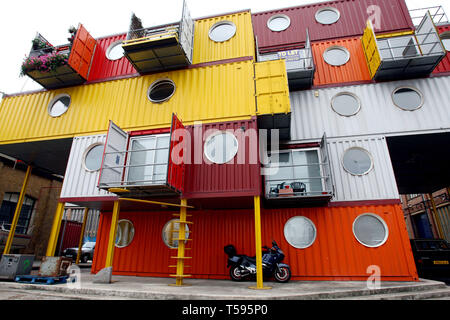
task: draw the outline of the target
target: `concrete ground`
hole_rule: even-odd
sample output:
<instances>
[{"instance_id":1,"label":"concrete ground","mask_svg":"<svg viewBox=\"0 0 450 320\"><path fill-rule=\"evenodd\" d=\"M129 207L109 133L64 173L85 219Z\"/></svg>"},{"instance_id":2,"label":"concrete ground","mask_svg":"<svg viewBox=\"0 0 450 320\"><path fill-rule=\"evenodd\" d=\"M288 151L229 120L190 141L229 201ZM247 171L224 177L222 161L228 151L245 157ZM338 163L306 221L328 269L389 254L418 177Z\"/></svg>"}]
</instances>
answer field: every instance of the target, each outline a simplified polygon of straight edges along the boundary
<instances>
[{"instance_id":1,"label":"concrete ground","mask_svg":"<svg viewBox=\"0 0 450 320\"><path fill-rule=\"evenodd\" d=\"M368 289L365 281L291 281L286 284L269 281L264 282L264 286L271 286L269 290L259 290L249 289L256 284L250 281L246 282L234 282L230 280L212 280L190 279L185 280L187 286L177 287L169 285L175 283L175 279L167 278L134 277L128 276L113 276L113 284L96 284L92 281L94 276L90 272L89 264L86 268L81 268L80 277L81 281L73 284L60 284L50 285L9 282L0 282L0 299L27 299L27 295L33 299L40 299L44 300L57 298L64 299L108 300L112 299L135 300L141 299L152 300L319 300L358 299L362 300L403 299L448 299L450 295L450 288L441 282L423 279L418 282L381 282L380 288L374 289Z\"/></svg>"}]
</instances>

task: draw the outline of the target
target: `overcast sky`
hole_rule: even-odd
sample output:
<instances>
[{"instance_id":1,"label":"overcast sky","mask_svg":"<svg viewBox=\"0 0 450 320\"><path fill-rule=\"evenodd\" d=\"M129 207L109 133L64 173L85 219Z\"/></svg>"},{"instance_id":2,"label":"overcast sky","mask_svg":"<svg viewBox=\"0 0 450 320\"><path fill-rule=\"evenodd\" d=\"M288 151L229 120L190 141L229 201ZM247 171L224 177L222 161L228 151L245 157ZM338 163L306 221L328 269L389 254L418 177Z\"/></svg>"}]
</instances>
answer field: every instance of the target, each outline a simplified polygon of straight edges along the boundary
<instances>
[{"instance_id":1,"label":"overcast sky","mask_svg":"<svg viewBox=\"0 0 450 320\"><path fill-rule=\"evenodd\" d=\"M42 88L28 77L19 77L21 63L30 50L32 40L37 32L41 33L49 42L55 45L67 44L68 30L70 26L77 26L82 23L94 38L128 31L131 12L135 12L137 16L141 18L145 27L174 22L180 19L182 0L165 0L159 1L145 0L86 0L66 1L44 0L3 0L0 7L0 35L1 43L0 76L0 92L14 93ZM227 0L223 1L201 0L187 0L193 18L197 18L245 9L250 9L254 12L327 1L293 0ZM446 13L450 16L450 0L406 0L409 9L440 5L444 6Z\"/></svg>"}]
</instances>

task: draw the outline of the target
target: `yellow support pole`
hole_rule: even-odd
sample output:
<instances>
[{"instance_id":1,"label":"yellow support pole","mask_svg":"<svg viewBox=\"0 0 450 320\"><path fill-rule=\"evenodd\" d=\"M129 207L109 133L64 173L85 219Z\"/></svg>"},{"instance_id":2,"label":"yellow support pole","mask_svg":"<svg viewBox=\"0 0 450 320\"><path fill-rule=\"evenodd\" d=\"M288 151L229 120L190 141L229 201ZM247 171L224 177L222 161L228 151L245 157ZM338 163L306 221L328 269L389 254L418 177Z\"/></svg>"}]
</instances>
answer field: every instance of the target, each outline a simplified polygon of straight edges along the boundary
<instances>
[{"instance_id":1,"label":"yellow support pole","mask_svg":"<svg viewBox=\"0 0 450 320\"><path fill-rule=\"evenodd\" d=\"M4 250L3 254L9 254L13 242L15 231L22 207L25 196L27 186L31 173L32 167L28 166L22 186L18 201L16 207L13 219L7 240Z\"/></svg>"},{"instance_id":2,"label":"yellow support pole","mask_svg":"<svg viewBox=\"0 0 450 320\"><path fill-rule=\"evenodd\" d=\"M181 199L180 218L178 236L177 264L176 273L176 286L183 286L184 267L185 253L185 242L186 224L185 224L187 216L186 215L187 207L186 209L187 203L187 199Z\"/></svg>"},{"instance_id":3,"label":"yellow support pole","mask_svg":"<svg viewBox=\"0 0 450 320\"><path fill-rule=\"evenodd\" d=\"M46 255L50 257L55 255L56 248L62 219L63 214L65 205L65 203L59 202L57 206L54 218L52 227L48 244L47 248Z\"/></svg>"},{"instance_id":4,"label":"yellow support pole","mask_svg":"<svg viewBox=\"0 0 450 320\"><path fill-rule=\"evenodd\" d=\"M440 238L443 238L443 232L442 228L438 214L436 205L432 193L429 193L429 197L431 202L433 211L433 215L435 222L437 226L438 232Z\"/></svg>"},{"instance_id":5,"label":"yellow support pole","mask_svg":"<svg viewBox=\"0 0 450 320\"><path fill-rule=\"evenodd\" d=\"M78 264L79 264L81 255L81 250L83 242L83 240L85 232L86 225L89 209L90 208L85 208L84 212L83 221L80 238L79 240L78 251L75 263Z\"/></svg>"},{"instance_id":6,"label":"yellow support pole","mask_svg":"<svg viewBox=\"0 0 450 320\"><path fill-rule=\"evenodd\" d=\"M117 227L120 210L120 203L118 200L113 202L115 203L114 204L112 216L110 229L109 233L109 237L107 250L107 254L105 264L105 268L112 267L113 265L113 260L115 243L116 237Z\"/></svg>"},{"instance_id":7,"label":"yellow support pole","mask_svg":"<svg viewBox=\"0 0 450 320\"><path fill-rule=\"evenodd\" d=\"M254 196L254 205L255 227L255 235L256 257L257 287L252 286L248 288L260 290L265 289L271 289L271 287L264 287L263 282L262 258L262 242L261 231L260 196Z\"/></svg>"}]
</instances>

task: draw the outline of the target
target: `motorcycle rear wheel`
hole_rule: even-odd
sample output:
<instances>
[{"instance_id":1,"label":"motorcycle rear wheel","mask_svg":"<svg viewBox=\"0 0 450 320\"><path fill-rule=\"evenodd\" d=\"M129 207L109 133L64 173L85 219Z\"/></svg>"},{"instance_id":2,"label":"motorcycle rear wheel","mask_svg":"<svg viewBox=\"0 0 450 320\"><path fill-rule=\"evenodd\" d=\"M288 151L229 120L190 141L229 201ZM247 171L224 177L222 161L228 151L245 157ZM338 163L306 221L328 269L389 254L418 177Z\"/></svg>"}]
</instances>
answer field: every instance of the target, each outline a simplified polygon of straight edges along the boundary
<instances>
[{"instance_id":1,"label":"motorcycle rear wheel","mask_svg":"<svg viewBox=\"0 0 450 320\"><path fill-rule=\"evenodd\" d=\"M244 277L241 274L238 266L234 266L230 268L230 276L231 280L236 281L242 281Z\"/></svg>"},{"instance_id":2,"label":"motorcycle rear wheel","mask_svg":"<svg viewBox=\"0 0 450 320\"><path fill-rule=\"evenodd\" d=\"M285 283L289 281L291 277L291 272L289 268L287 267L279 267L275 272L274 277L276 281L281 283Z\"/></svg>"}]
</instances>

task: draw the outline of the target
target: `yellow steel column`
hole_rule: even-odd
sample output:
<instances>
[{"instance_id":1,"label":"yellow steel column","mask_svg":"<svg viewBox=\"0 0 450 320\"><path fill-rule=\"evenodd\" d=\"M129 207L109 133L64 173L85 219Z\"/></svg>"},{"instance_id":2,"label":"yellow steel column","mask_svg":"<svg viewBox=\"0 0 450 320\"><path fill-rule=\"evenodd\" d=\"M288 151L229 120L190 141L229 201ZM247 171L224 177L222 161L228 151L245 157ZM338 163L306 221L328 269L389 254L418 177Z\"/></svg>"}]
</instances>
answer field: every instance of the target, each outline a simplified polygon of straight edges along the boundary
<instances>
[{"instance_id":1,"label":"yellow steel column","mask_svg":"<svg viewBox=\"0 0 450 320\"><path fill-rule=\"evenodd\" d=\"M65 203L59 202L57 206L55 214L48 244L46 254L46 256L54 256L56 249L59 233L63 214L65 205Z\"/></svg>"},{"instance_id":2,"label":"yellow steel column","mask_svg":"<svg viewBox=\"0 0 450 320\"><path fill-rule=\"evenodd\" d=\"M105 263L105 268L112 267L113 263L114 250L115 244L117 227L120 209L120 203L117 199L117 201L114 201L113 213L112 214L111 224L109 233L109 237L107 251L107 255Z\"/></svg>"},{"instance_id":3,"label":"yellow steel column","mask_svg":"<svg viewBox=\"0 0 450 320\"><path fill-rule=\"evenodd\" d=\"M86 225L89 209L90 208L85 208L84 212L83 221L80 238L79 241L78 251L75 263L78 264L79 264L80 260L82 244L83 244L83 240L85 232Z\"/></svg>"},{"instance_id":4,"label":"yellow steel column","mask_svg":"<svg viewBox=\"0 0 450 320\"><path fill-rule=\"evenodd\" d=\"M182 286L183 284L185 252L185 242L186 224L185 224L187 216L186 215L187 208L185 207L187 204L187 199L181 199L180 217L178 237L178 255L176 273L176 286Z\"/></svg>"},{"instance_id":5,"label":"yellow steel column","mask_svg":"<svg viewBox=\"0 0 450 320\"><path fill-rule=\"evenodd\" d=\"M438 214L435 202L432 193L429 193L428 195L430 199L432 206L434 219L437 226L438 232L440 238L443 238L443 232L440 220Z\"/></svg>"},{"instance_id":6,"label":"yellow steel column","mask_svg":"<svg viewBox=\"0 0 450 320\"><path fill-rule=\"evenodd\" d=\"M4 250L3 254L9 254L12 244L17 224L20 214L22 207L22 206L26 191L26 188L28 183L32 168L31 166L28 166L25 176L24 180L19 197L16 207L13 219L7 240Z\"/></svg>"},{"instance_id":7,"label":"yellow steel column","mask_svg":"<svg viewBox=\"0 0 450 320\"><path fill-rule=\"evenodd\" d=\"M261 227L260 200L260 196L254 196L254 204L255 226L255 237L256 257L257 287L252 286L249 288L254 289L271 289L271 287L264 287L263 284L262 256L262 246Z\"/></svg>"}]
</instances>

